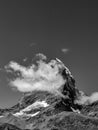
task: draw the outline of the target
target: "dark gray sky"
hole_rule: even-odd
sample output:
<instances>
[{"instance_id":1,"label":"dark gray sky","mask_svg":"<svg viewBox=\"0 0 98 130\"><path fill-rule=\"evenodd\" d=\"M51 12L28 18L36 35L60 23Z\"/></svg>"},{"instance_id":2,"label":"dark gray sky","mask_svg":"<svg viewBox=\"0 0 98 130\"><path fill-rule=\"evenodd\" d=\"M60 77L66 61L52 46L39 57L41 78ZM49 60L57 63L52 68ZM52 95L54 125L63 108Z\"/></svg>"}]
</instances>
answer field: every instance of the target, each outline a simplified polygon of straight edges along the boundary
<instances>
[{"instance_id":1,"label":"dark gray sky","mask_svg":"<svg viewBox=\"0 0 98 130\"><path fill-rule=\"evenodd\" d=\"M76 80L76 84L79 89L89 94L95 91L98 91L98 16L97 1L85 0L80 1L78 0L71 0L67 1L59 0L31 0L33 1L27 0L11 0L7 1L3 0L0 3L0 66L1 68L12 60L22 63L22 59L26 57L32 58L35 54L40 52L46 55L51 59L56 57L60 58L71 71ZM15 104L22 95L18 92L13 91L8 85L6 80L7 76L4 72L0 71L0 107L6 107L11 106ZM66 49L66 52L60 51Z\"/></svg>"}]
</instances>

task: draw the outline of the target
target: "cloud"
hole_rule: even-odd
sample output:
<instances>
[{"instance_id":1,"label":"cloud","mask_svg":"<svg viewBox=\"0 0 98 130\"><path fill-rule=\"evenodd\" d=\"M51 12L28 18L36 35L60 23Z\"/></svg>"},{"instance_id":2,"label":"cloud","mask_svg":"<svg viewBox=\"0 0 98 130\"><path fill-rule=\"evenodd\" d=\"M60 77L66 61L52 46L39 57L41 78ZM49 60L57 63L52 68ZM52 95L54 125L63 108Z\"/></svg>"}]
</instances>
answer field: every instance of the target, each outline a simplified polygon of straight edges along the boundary
<instances>
[{"instance_id":1,"label":"cloud","mask_svg":"<svg viewBox=\"0 0 98 130\"><path fill-rule=\"evenodd\" d=\"M44 54L40 53L38 53L37 55L36 53L36 57L37 57L41 60L46 60L47 58Z\"/></svg>"},{"instance_id":2,"label":"cloud","mask_svg":"<svg viewBox=\"0 0 98 130\"><path fill-rule=\"evenodd\" d=\"M62 62L60 62L57 60L52 60L49 62L47 64L45 60L48 58L46 56L40 53L35 56L40 58L39 59L39 61L38 59L35 66L35 64L31 64L31 65L26 67L19 64L17 62L11 61L5 68L7 72L17 73L16 72L20 73L20 76L18 73L17 78L13 79L15 80L10 80L10 83L9 83L12 87L16 88L21 92L30 92L35 90L39 90L52 92L56 91L54 92L58 91L59 87L60 87L65 84L66 81L62 76L60 72L62 67L64 66ZM11 71L8 71L9 70Z\"/></svg>"},{"instance_id":3,"label":"cloud","mask_svg":"<svg viewBox=\"0 0 98 130\"><path fill-rule=\"evenodd\" d=\"M95 92L93 93L89 96L85 95L82 91L80 91L80 95L79 95L77 100L75 100L75 103L88 105L88 104L92 104L93 102L98 101L98 92Z\"/></svg>"},{"instance_id":4,"label":"cloud","mask_svg":"<svg viewBox=\"0 0 98 130\"><path fill-rule=\"evenodd\" d=\"M68 53L69 49L67 48L62 48L61 50L64 54Z\"/></svg>"}]
</instances>

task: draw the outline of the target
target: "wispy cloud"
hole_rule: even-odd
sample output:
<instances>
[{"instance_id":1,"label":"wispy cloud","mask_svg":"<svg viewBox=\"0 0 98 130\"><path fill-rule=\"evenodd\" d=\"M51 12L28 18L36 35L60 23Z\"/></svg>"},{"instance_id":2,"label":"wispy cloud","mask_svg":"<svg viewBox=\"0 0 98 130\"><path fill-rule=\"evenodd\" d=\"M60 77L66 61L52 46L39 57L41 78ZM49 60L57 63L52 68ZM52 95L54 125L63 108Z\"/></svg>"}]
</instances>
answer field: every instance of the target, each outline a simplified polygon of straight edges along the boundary
<instances>
[{"instance_id":1,"label":"wispy cloud","mask_svg":"<svg viewBox=\"0 0 98 130\"><path fill-rule=\"evenodd\" d=\"M35 46L37 44L33 42L31 44L30 42L30 47Z\"/></svg>"},{"instance_id":2,"label":"wispy cloud","mask_svg":"<svg viewBox=\"0 0 98 130\"><path fill-rule=\"evenodd\" d=\"M62 48L61 51L65 54L69 52L69 49L67 48Z\"/></svg>"},{"instance_id":3,"label":"wispy cloud","mask_svg":"<svg viewBox=\"0 0 98 130\"><path fill-rule=\"evenodd\" d=\"M92 103L98 101L98 92L95 92L93 93L89 96L85 95L84 92L80 91L80 94L75 101L75 103L79 104L83 104L87 105Z\"/></svg>"}]
</instances>

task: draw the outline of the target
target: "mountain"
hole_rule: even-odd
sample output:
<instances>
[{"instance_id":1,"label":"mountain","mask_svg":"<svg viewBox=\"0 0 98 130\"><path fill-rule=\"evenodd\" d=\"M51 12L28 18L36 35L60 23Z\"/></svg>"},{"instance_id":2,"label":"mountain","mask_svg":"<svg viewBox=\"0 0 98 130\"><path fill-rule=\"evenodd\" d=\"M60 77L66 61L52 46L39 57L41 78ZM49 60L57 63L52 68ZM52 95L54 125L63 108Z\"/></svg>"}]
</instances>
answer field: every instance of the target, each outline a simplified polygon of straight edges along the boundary
<instances>
[{"instance_id":1,"label":"mountain","mask_svg":"<svg viewBox=\"0 0 98 130\"><path fill-rule=\"evenodd\" d=\"M65 84L58 89L57 93L52 93L48 91L36 90L31 92L27 92L23 94L23 95L19 101L16 105L11 107L12 108L0 109L0 130L98 130L98 101L94 102L90 104L83 104L75 103L75 101L77 98L78 97L82 96L81 95L80 91L76 88L75 83L75 81L73 77L66 67L64 67L61 72L62 76L66 81Z\"/></svg>"}]
</instances>

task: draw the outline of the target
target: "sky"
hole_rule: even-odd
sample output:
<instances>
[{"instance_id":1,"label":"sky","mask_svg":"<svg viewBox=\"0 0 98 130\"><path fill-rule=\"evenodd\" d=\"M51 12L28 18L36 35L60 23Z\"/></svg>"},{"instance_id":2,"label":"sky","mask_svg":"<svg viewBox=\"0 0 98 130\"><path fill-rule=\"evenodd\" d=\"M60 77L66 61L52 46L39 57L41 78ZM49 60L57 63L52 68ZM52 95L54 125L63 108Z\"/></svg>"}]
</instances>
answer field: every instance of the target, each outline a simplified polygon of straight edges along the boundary
<instances>
[{"instance_id":1,"label":"sky","mask_svg":"<svg viewBox=\"0 0 98 130\"><path fill-rule=\"evenodd\" d=\"M69 68L76 81L76 85L78 89L83 91L88 94L90 94L93 92L98 91L98 78L97 80L98 74L98 34L98 16L97 1L85 0L80 1L76 0L63 1L63 0L59 1L51 0L45 1L47 0L32 0L34 1L26 0L11 0L7 1L4 0L0 1L0 69L1 67L0 76L0 107L9 107L15 105L20 98L22 94L16 90L12 90L8 83L8 79L7 81L8 75L1 69L11 61L16 61L21 64L23 64L23 59L28 58L28 63L30 63L31 58L37 53L42 53L46 55L50 60L56 57L63 61L65 65Z\"/></svg>"}]
</instances>

